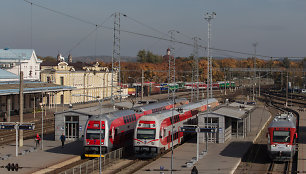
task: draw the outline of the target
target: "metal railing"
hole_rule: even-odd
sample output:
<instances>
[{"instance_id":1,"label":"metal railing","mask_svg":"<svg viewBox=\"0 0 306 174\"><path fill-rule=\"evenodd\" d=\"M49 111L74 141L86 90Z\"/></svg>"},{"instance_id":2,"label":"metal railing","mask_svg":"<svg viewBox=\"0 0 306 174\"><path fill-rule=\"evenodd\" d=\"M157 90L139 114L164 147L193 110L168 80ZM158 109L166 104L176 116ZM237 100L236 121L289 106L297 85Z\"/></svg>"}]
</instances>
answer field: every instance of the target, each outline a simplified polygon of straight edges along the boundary
<instances>
[{"instance_id":1,"label":"metal railing","mask_svg":"<svg viewBox=\"0 0 306 174\"><path fill-rule=\"evenodd\" d=\"M99 171L99 158L95 158L95 159L90 160L76 166L60 173L61 174L89 174L95 171ZM106 154L104 154L104 156L102 159L102 171L106 169L106 168L109 164L114 162L122 158L123 147L119 149L115 150Z\"/></svg>"}]
</instances>

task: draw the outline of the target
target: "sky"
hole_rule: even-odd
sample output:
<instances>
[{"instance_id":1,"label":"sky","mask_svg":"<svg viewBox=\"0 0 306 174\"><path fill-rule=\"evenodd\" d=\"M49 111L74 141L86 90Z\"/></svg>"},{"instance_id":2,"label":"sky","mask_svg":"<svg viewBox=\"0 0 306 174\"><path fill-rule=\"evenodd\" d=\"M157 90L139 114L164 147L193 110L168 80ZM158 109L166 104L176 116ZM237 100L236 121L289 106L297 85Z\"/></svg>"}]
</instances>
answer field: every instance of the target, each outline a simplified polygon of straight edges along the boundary
<instances>
[{"instance_id":1,"label":"sky","mask_svg":"<svg viewBox=\"0 0 306 174\"><path fill-rule=\"evenodd\" d=\"M120 56L137 56L138 51L144 49L159 55L166 55L166 49L171 46L169 31L175 30L180 32L173 35L176 41L182 42L174 44L174 56L190 56L193 52L193 47L182 43L193 44L193 37L201 38L199 44L206 47L208 38L208 22L203 18L206 13L216 12L216 16L211 22L211 44L213 48L249 53L253 54L255 50L253 44L257 42L256 53L260 55L278 57L306 57L306 9L306 0L300 0L85 0L28 0L32 5L23 0L1 0L0 11L0 48L28 49L33 48L38 56L55 56L60 53L66 57L69 53L74 56L112 55L113 45L113 34L114 18L112 14L119 12L127 16L120 16ZM242 58L251 56L246 55L214 50L211 56L218 57L235 57ZM203 48L199 48L199 56L206 56L207 52ZM142 35L131 34L124 31L138 33ZM96 28L95 24L104 26Z\"/></svg>"}]
</instances>

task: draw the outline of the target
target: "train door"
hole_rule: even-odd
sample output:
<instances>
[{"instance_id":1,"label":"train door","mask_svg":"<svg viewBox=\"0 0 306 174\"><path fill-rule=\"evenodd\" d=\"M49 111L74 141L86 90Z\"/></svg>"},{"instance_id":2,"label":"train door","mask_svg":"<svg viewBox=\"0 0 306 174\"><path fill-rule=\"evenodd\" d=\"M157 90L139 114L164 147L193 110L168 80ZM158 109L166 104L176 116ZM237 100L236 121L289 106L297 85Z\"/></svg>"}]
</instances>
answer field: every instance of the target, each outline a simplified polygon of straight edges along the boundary
<instances>
[{"instance_id":1,"label":"train door","mask_svg":"<svg viewBox=\"0 0 306 174\"><path fill-rule=\"evenodd\" d=\"M65 116L65 135L68 140L77 140L79 137L79 117L77 116Z\"/></svg>"}]
</instances>

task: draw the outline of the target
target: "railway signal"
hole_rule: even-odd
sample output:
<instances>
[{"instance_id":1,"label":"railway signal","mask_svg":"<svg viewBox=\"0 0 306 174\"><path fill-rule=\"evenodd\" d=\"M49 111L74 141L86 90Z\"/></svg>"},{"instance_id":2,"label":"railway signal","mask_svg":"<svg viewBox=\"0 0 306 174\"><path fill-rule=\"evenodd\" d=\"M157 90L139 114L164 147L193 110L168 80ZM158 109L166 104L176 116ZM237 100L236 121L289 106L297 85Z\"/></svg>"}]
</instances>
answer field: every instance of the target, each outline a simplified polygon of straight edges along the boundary
<instances>
[{"instance_id":1,"label":"railway signal","mask_svg":"<svg viewBox=\"0 0 306 174\"><path fill-rule=\"evenodd\" d=\"M16 131L16 158L18 155L18 131L21 130L34 130L35 126L35 124L33 123L27 123L11 122L0 122L0 129L8 130L9 129L15 129Z\"/></svg>"}]
</instances>

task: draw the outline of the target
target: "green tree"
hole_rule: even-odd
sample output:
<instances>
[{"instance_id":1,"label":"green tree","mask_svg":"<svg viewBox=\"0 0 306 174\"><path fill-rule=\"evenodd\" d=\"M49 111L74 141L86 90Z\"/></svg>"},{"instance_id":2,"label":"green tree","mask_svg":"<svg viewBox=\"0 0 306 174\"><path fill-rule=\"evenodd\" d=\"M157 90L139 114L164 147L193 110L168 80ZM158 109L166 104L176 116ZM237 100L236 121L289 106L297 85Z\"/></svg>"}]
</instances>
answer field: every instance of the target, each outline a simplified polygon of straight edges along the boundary
<instances>
[{"instance_id":1,"label":"green tree","mask_svg":"<svg viewBox=\"0 0 306 174\"><path fill-rule=\"evenodd\" d=\"M140 50L137 55L137 61L142 63L146 62L146 52L143 48L143 50Z\"/></svg>"},{"instance_id":2,"label":"green tree","mask_svg":"<svg viewBox=\"0 0 306 174\"><path fill-rule=\"evenodd\" d=\"M286 57L285 59L284 57L282 64L283 62L283 66L286 68L289 68L290 66L290 60Z\"/></svg>"}]
</instances>

